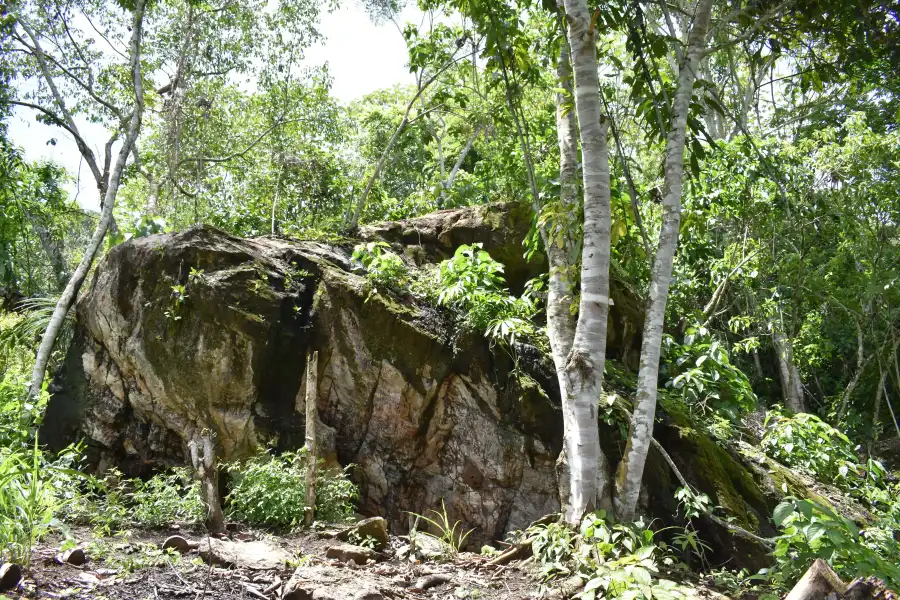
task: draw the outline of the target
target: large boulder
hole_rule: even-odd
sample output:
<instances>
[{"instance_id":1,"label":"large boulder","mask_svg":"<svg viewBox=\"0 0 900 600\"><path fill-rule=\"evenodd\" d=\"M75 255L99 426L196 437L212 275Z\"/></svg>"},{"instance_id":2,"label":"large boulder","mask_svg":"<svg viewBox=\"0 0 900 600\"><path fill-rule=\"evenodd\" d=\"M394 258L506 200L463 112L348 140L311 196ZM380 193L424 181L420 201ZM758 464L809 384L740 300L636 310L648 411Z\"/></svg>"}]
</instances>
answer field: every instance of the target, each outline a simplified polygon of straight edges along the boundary
<instances>
[{"instance_id":1,"label":"large boulder","mask_svg":"<svg viewBox=\"0 0 900 600\"><path fill-rule=\"evenodd\" d=\"M327 459L342 465L355 464L351 475L360 488L360 513L385 516L394 529L405 528L409 511L424 514L445 504L450 519L473 531L471 544L499 538L559 508L555 469L563 435L558 390L551 362L534 347L518 346L516 361L479 335L456 330L447 314L412 298L373 291L349 257L351 248L276 238L240 239L205 226L179 233L138 238L115 247L98 266L90 286L77 304L77 332L53 391L40 440L56 448L84 438L91 463L99 470L115 464L131 477L185 461L188 441L205 429L214 433L217 455L224 460L241 459L272 443L278 449L297 449L304 444L306 355L318 349L319 443ZM365 239L384 239L417 258L419 265L452 254L454 244L480 242L520 280L532 276L528 263L519 263L523 216L505 206L445 211L421 219L363 229ZM690 481L748 529L763 530L775 499L762 496L756 476L685 417L670 411L660 419L657 435ZM649 458L642 508L670 524L677 509L672 493L679 484L655 451ZM640 312L634 294L613 288L620 319L611 315L609 341L627 339L639 326ZM622 447L616 432L607 432L603 441L612 460ZM709 525L718 548L731 548L732 536ZM765 550L747 547L745 565L757 564ZM517 243L502 229L517 227ZM619 357L629 364L628 351Z\"/></svg>"},{"instance_id":2,"label":"large boulder","mask_svg":"<svg viewBox=\"0 0 900 600\"><path fill-rule=\"evenodd\" d=\"M383 241L389 243L417 264L432 263L451 257L459 246L479 243L489 250L493 258L504 264L506 280L514 292L520 292L526 281L546 271L547 265L545 257L539 252L535 253L531 260L526 260L523 242L532 226L532 210L527 204L508 202L469 207L447 209L404 220L372 224L361 227L357 235L364 241Z\"/></svg>"},{"instance_id":3,"label":"large boulder","mask_svg":"<svg viewBox=\"0 0 900 600\"><path fill-rule=\"evenodd\" d=\"M92 461L99 467L115 464L132 476L185 460L187 441L206 428L215 434L217 453L222 460L242 459L273 441L282 450L303 446L306 351L319 350L318 405L325 454L343 464L356 464L352 475L361 488L361 512L384 515L390 522L406 524L406 510L424 513L446 502L447 510L483 539L498 537L558 508L553 464L561 446L561 422L556 408L540 384L553 381L547 361L522 359L534 375L518 374L509 358L478 336L457 334L437 310L403 298L373 294L364 277L352 271L347 250L312 242L236 238L206 226L177 234L143 237L117 246L106 256L77 306L78 332L47 413L41 439L55 447L85 437Z\"/></svg>"}]
</instances>

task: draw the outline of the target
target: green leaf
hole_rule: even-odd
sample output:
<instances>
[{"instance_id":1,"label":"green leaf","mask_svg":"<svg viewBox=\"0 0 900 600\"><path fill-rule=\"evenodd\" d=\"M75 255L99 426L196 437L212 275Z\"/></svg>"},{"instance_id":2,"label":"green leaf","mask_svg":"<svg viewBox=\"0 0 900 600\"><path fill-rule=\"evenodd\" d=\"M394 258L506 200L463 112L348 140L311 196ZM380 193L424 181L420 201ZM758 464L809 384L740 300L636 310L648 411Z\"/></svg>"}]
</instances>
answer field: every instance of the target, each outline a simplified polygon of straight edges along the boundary
<instances>
[{"instance_id":1,"label":"green leaf","mask_svg":"<svg viewBox=\"0 0 900 600\"><path fill-rule=\"evenodd\" d=\"M817 540L827 533L827 529L821 522L816 522L809 525L809 526L806 530L805 534L809 543L811 543Z\"/></svg>"},{"instance_id":2,"label":"green leaf","mask_svg":"<svg viewBox=\"0 0 900 600\"><path fill-rule=\"evenodd\" d=\"M773 521L776 526L779 527L794 513L794 506L792 502L783 502L776 506L773 512Z\"/></svg>"}]
</instances>

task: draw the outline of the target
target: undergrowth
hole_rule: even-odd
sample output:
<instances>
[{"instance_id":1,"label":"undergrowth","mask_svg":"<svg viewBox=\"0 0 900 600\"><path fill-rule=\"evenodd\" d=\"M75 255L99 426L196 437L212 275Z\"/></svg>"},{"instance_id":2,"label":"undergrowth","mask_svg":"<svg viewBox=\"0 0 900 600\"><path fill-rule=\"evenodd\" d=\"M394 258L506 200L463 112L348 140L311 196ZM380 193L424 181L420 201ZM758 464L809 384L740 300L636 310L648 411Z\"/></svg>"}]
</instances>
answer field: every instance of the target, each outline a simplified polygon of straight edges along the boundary
<instances>
[{"instance_id":1,"label":"undergrowth","mask_svg":"<svg viewBox=\"0 0 900 600\"><path fill-rule=\"evenodd\" d=\"M229 465L227 469L232 478L232 486L226 502L226 510L231 517L248 523L281 528L295 527L303 522L306 506L306 448L296 452L287 452L277 456L263 453L242 462ZM358 490L349 479L348 472L351 467L343 469L319 469L316 482L316 520L327 522L344 522L352 518L354 511L354 502L358 496Z\"/></svg>"},{"instance_id":2,"label":"undergrowth","mask_svg":"<svg viewBox=\"0 0 900 600\"><path fill-rule=\"evenodd\" d=\"M662 570L672 568L676 562L671 548L655 539L656 534L643 520L628 524L616 523L602 510L584 516L577 531L562 522L533 526L524 533L532 542L532 549L541 566L541 578L545 587L554 588L559 578L577 575L586 580L586 584L577 597L583 600L604 598L676 600L695 596L692 590L662 576Z\"/></svg>"},{"instance_id":3,"label":"undergrowth","mask_svg":"<svg viewBox=\"0 0 900 600\"><path fill-rule=\"evenodd\" d=\"M420 271L409 268L400 256L391 251L389 245L382 241L356 245L352 258L365 267L367 280L375 293L387 291L399 294L408 293L429 303L451 309L460 327L483 334L490 340L511 349L518 341L528 341L546 349L547 345L546 336L534 323L544 292L545 282L541 277L529 281L522 296L513 296L507 288L502 264L492 258L480 243L459 246L453 256L439 263L434 269Z\"/></svg>"},{"instance_id":4,"label":"undergrowth","mask_svg":"<svg viewBox=\"0 0 900 600\"><path fill-rule=\"evenodd\" d=\"M122 479L121 473L114 469L97 478L86 478L82 488L70 493L71 499L62 511L63 518L72 523L91 525L103 536L126 531L131 527L158 528L171 523L198 524L202 522L206 513L199 494L199 484L193 479L189 469L182 467L159 473L146 480L136 479Z\"/></svg>"}]
</instances>

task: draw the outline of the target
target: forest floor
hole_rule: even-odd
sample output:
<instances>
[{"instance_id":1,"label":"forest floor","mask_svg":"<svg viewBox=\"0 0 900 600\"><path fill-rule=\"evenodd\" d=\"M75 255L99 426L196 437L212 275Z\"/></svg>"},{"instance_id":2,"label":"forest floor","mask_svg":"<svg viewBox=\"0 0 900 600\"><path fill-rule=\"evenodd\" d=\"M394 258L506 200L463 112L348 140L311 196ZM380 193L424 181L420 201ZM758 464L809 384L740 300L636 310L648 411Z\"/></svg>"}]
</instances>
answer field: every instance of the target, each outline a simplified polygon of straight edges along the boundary
<instances>
[{"instance_id":1,"label":"forest floor","mask_svg":"<svg viewBox=\"0 0 900 600\"><path fill-rule=\"evenodd\" d=\"M541 590L532 565L488 566L488 558L473 553L461 553L451 560L440 562L409 562L398 559L397 551L405 542L392 536L389 544L377 561L362 565L325 556L327 549L339 542L325 534L307 531L283 536L247 529L222 541L239 554L246 547L250 555L247 561L209 560L209 545L217 543L202 532L174 528L155 531L134 531L129 535L96 538L89 529L72 531L87 556L83 565L72 565L59 561L61 538L46 540L35 548L30 566L16 590L4 592L10 598L57 598L103 600L154 600L214 598L228 600L277 600L283 597L292 577L305 583L292 600L381 600L440 598L477 598L514 600L539 597ZM175 533L200 546L182 555L173 555L159 550L163 542ZM289 558L276 566L258 560L259 548L269 548L277 558Z\"/></svg>"}]
</instances>

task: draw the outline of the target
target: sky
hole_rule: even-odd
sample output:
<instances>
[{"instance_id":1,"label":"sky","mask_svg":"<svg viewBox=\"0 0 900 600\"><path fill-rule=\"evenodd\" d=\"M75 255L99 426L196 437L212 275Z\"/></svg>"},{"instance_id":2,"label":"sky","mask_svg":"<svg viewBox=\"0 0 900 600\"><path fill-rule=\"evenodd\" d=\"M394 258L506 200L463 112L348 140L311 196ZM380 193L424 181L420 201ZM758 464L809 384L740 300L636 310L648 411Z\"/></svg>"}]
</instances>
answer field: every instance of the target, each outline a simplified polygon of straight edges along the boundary
<instances>
[{"instance_id":1,"label":"sky","mask_svg":"<svg viewBox=\"0 0 900 600\"><path fill-rule=\"evenodd\" d=\"M332 95L342 103L348 103L373 91L400 83L414 83L413 76L408 72L406 45L396 27L390 22L380 25L373 24L366 13L354 1L348 1L337 11L323 16L320 29L327 41L307 51L306 62L309 66L327 64L333 79ZM75 179L68 187L82 207L95 210L99 209L99 198L94 182L86 165L81 164L81 156L72 138L59 128L35 122L33 111L19 108L15 111L9 123L9 134L14 143L22 147L28 160L51 159L61 163ZM95 145L95 154L102 157L102 146L109 136L105 128L82 120L77 123L82 136ZM407 21L419 22L422 14L414 7L408 7L402 12L398 21L401 25Z\"/></svg>"}]
</instances>

